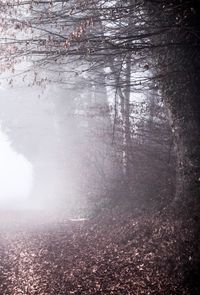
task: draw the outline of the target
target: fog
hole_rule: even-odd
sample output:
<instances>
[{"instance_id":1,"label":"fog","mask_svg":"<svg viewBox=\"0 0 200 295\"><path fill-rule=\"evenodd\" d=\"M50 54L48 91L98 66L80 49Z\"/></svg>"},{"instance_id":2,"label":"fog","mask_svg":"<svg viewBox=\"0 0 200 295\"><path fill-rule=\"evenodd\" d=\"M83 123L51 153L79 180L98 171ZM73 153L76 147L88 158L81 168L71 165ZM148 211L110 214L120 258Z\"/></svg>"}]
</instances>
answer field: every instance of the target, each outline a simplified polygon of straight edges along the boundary
<instances>
[{"instance_id":1,"label":"fog","mask_svg":"<svg viewBox=\"0 0 200 295\"><path fill-rule=\"evenodd\" d=\"M29 209L62 210L69 212L86 208L88 199L92 195L103 195L106 186L102 186L103 173L111 176L109 147L102 139L101 135L108 129L109 119L96 115L96 105L106 107L106 98L100 89L96 92L96 96L90 93L88 85L81 85L77 78L77 84L73 80L73 87L56 83L46 83L44 87L33 85L31 87L22 81L23 76L16 79L14 85L9 85L9 79L4 79L0 89L0 120L1 124L0 135L0 208ZM107 148L106 157L102 152ZM88 109L90 114L88 118Z\"/></svg>"},{"instance_id":2,"label":"fog","mask_svg":"<svg viewBox=\"0 0 200 295\"><path fill-rule=\"evenodd\" d=\"M23 202L23 206L24 206L31 192L33 184L33 168L31 164L23 155L18 153L12 148L8 138L0 129L0 164L1 162L0 171L0 203L1 207L20 207Z\"/></svg>"},{"instance_id":3,"label":"fog","mask_svg":"<svg viewBox=\"0 0 200 295\"><path fill-rule=\"evenodd\" d=\"M29 87L18 79L16 84L11 87L5 81L0 90L0 120L1 124L0 135L0 204L1 208L5 208L14 209L55 207L55 196L58 197L58 194L64 194L64 177L61 176L63 168L65 164L60 154L63 147L60 137L60 127L55 112L54 98L50 95L53 89L52 87L45 91L38 87Z\"/></svg>"}]
</instances>

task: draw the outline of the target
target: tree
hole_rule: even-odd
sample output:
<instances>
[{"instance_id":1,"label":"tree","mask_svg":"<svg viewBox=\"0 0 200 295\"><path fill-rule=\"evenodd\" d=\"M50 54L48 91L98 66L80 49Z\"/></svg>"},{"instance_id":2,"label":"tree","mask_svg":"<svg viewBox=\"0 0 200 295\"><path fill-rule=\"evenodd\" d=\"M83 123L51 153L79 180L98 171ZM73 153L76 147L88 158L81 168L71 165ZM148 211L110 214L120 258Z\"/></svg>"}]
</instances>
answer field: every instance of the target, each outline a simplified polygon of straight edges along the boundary
<instances>
[{"instance_id":1,"label":"tree","mask_svg":"<svg viewBox=\"0 0 200 295\"><path fill-rule=\"evenodd\" d=\"M182 204L186 204L191 200L193 209L197 208L199 191L199 111L198 89L199 79L199 67L198 56L199 40L198 36L199 26L199 3L191 0L186 3L180 0L169 2L163 0L153 1L133 1L125 3L120 1L111 2L98 0L90 1L56 1L31 1L13 2L7 1L2 4L2 25L4 37L1 44L2 59L8 66L12 67L14 59L29 55L34 58L34 63L43 66L53 62L60 63L67 62L69 58L85 60L84 66L90 68L109 67L111 72L107 76L107 83L119 89L119 85L123 90L128 102L128 92L132 91L141 82L144 88L146 83L153 84L156 79L162 91L165 102L170 110L172 123L176 137L180 179L178 187L179 196L187 195ZM141 64L147 69L153 67L155 76L136 79L128 74L130 64L137 64L138 68ZM129 136L129 103L127 102L124 120L125 126L126 147L128 146ZM128 65L123 68L123 61L129 59ZM116 79L116 69L118 76L122 74L122 78ZM20 37L22 28L25 33ZM12 9L12 17L8 14ZM20 32L14 37L15 31ZM179 94L184 88L184 94ZM23 13L26 9L29 13ZM114 62L114 66L109 65ZM183 181L186 185L182 186Z\"/></svg>"}]
</instances>

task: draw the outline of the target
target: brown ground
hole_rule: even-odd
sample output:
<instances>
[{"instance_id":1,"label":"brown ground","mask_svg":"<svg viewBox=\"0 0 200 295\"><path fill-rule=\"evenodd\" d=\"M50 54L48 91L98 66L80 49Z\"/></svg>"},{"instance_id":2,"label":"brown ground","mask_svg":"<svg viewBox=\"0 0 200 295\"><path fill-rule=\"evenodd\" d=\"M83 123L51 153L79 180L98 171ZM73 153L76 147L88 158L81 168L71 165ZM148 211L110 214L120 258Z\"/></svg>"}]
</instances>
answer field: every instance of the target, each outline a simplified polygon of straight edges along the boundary
<instances>
[{"instance_id":1,"label":"brown ground","mask_svg":"<svg viewBox=\"0 0 200 295\"><path fill-rule=\"evenodd\" d=\"M96 218L84 221L72 221L60 218L45 219L38 215L25 214L26 216L13 213L1 214L0 239L0 295L27 295L31 294L46 295L59 295L78 294L82 295L97 294L105 294L160 295L190 294L184 286L184 265L190 266L194 259L190 250L188 239L191 233L183 226L181 221L159 216L137 215L116 211L106 211Z\"/></svg>"}]
</instances>

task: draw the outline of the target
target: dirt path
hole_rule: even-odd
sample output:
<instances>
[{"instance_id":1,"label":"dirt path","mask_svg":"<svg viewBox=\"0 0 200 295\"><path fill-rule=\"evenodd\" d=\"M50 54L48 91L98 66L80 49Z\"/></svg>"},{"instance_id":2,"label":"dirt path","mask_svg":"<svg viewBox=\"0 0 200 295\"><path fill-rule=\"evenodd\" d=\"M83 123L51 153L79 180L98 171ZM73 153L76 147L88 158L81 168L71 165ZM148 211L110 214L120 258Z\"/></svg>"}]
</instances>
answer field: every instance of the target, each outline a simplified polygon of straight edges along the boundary
<instances>
[{"instance_id":1,"label":"dirt path","mask_svg":"<svg viewBox=\"0 0 200 295\"><path fill-rule=\"evenodd\" d=\"M181 277L178 266L177 246L174 240L176 236L175 229L167 221L159 225L159 220L153 220L128 216L117 219L111 213L94 220L77 222L66 220L55 220L44 222L38 217L34 219L29 216L21 220L12 215L1 217L0 254L0 295L65 295L76 294L85 295L92 294L147 295L158 294L162 295L189 294L181 286Z\"/></svg>"}]
</instances>

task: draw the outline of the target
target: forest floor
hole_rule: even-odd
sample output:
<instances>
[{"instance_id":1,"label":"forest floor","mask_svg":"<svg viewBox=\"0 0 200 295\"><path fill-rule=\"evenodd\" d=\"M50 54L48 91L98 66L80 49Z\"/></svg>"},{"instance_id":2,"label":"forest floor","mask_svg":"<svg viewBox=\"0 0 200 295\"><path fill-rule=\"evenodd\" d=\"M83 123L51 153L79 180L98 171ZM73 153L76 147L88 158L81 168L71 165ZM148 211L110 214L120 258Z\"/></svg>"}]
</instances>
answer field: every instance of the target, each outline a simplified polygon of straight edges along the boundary
<instances>
[{"instance_id":1,"label":"forest floor","mask_svg":"<svg viewBox=\"0 0 200 295\"><path fill-rule=\"evenodd\" d=\"M180 220L173 220L167 216L142 214L137 216L131 213L120 212L119 210L106 210L97 217L87 220L77 221L59 218L50 219L35 216L31 219L29 214L23 218L12 213L1 214L0 237L0 295L63 295L78 294L83 295L94 294L159 295L191 294L184 286L184 263L188 267L193 259L188 242L189 233Z\"/></svg>"}]
</instances>

